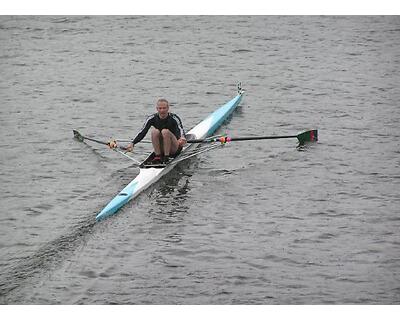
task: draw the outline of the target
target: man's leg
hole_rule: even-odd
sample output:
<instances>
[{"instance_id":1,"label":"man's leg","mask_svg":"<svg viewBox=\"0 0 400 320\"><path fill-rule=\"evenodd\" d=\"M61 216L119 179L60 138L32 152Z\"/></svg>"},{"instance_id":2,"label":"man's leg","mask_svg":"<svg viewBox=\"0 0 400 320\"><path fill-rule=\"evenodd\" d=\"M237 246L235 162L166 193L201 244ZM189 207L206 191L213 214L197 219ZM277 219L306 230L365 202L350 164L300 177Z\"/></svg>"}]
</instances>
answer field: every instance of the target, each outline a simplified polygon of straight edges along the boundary
<instances>
[{"instance_id":1,"label":"man's leg","mask_svg":"<svg viewBox=\"0 0 400 320\"><path fill-rule=\"evenodd\" d=\"M162 152L161 143L161 132L157 129L153 129L151 133L151 138L153 147L156 155L159 156L160 156Z\"/></svg>"},{"instance_id":2,"label":"man's leg","mask_svg":"<svg viewBox=\"0 0 400 320\"><path fill-rule=\"evenodd\" d=\"M171 133L168 129L163 129L161 132L163 139L164 154L165 156L169 156L175 154L177 151L179 147L178 141L175 136L175 135Z\"/></svg>"}]
</instances>

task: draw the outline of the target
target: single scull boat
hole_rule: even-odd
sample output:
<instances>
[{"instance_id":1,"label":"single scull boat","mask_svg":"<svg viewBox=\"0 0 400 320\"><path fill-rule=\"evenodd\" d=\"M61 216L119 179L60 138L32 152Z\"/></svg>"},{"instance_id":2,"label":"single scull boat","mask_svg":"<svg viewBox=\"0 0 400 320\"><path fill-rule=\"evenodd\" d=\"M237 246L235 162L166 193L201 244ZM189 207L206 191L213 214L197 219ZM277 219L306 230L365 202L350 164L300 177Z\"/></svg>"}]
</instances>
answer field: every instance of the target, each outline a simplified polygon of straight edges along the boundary
<instances>
[{"instance_id":1,"label":"single scull boat","mask_svg":"<svg viewBox=\"0 0 400 320\"><path fill-rule=\"evenodd\" d=\"M176 164L203 151L199 151L195 148L200 145L197 143L188 143L179 155L165 166L151 166L151 160L154 156L154 153L150 154L145 161L140 164L140 171L136 178L129 183L121 192L112 199L96 217L96 220L99 221L116 213L124 205L136 197L143 191L156 182L163 176L173 169ZM237 96L219 108L211 114L187 133L187 140L203 140L212 135L233 112L239 104L243 95L243 91L239 85ZM219 146L214 146L207 149L209 150Z\"/></svg>"},{"instance_id":2,"label":"single scull boat","mask_svg":"<svg viewBox=\"0 0 400 320\"><path fill-rule=\"evenodd\" d=\"M100 213L96 216L96 220L99 221L114 214L123 206L131 200L136 197L144 190L156 182L163 176L173 169L178 163L203 152L222 147L228 142L237 141L265 140L278 139L288 139L297 138L299 143L298 148L301 149L306 143L318 141L318 130L315 129L302 132L296 135L255 136L239 137L230 137L225 135L211 136L233 112L239 104L243 95L243 91L239 82L237 96L222 106L197 125L186 134L187 144L175 158L166 164L153 164L152 161L155 155L154 152L149 155L145 161L141 162L131 157L121 150L127 150L122 147L111 147L111 142L106 142L81 135L77 130L72 130L76 139L82 142L86 140L105 145L139 165L140 171L136 178L129 183L119 194L114 197ZM112 141L128 142L131 140L121 139L116 139Z\"/></svg>"}]
</instances>

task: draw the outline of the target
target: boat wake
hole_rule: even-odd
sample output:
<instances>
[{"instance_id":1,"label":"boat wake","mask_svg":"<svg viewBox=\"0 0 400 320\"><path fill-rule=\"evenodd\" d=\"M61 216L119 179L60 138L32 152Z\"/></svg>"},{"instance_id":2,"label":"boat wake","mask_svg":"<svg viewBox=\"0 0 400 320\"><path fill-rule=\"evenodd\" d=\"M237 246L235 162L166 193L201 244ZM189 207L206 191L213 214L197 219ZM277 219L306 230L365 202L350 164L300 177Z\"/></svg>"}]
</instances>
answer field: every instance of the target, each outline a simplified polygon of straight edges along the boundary
<instances>
[{"instance_id":1,"label":"boat wake","mask_svg":"<svg viewBox=\"0 0 400 320\"><path fill-rule=\"evenodd\" d=\"M8 297L13 291L23 286L33 277L50 271L54 269L58 266L79 247L85 243L87 236L91 234L94 226L95 222L92 216L80 221L71 228L72 232L63 235L48 243L43 246L36 252L34 254L19 260L14 265L7 269L2 271L0 275L0 303L7 303Z\"/></svg>"}]
</instances>

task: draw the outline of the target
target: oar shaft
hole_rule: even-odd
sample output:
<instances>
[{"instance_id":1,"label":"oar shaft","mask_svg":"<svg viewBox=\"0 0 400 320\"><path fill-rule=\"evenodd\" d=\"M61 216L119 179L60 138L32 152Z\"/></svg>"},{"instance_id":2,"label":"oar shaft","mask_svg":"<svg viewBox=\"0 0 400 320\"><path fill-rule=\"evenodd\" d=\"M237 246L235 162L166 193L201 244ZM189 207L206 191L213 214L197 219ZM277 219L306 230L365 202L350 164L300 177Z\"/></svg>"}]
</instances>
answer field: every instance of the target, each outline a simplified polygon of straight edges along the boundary
<instances>
[{"instance_id":1,"label":"oar shaft","mask_svg":"<svg viewBox=\"0 0 400 320\"><path fill-rule=\"evenodd\" d=\"M281 136L264 136L244 137L224 137L209 139L199 139L187 140L188 143L205 143L222 142L239 141L260 140L282 139L291 138L297 138L297 135L285 135Z\"/></svg>"},{"instance_id":2,"label":"oar shaft","mask_svg":"<svg viewBox=\"0 0 400 320\"><path fill-rule=\"evenodd\" d=\"M133 158L121 151L117 149L111 149L119 153L125 157L129 159L137 164L139 164L140 166L141 162Z\"/></svg>"},{"instance_id":3,"label":"oar shaft","mask_svg":"<svg viewBox=\"0 0 400 320\"><path fill-rule=\"evenodd\" d=\"M240 141L257 140L263 140L280 139L293 138L297 138L297 135L285 135L283 136L270 136L252 137L239 137L235 138L235 137L230 138L230 141Z\"/></svg>"},{"instance_id":4,"label":"oar shaft","mask_svg":"<svg viewBox=\"0 0 400 320\"><path fill-rule=\"evenodd\" d=\"M109 146L109 143L102 141L97 140L92 138L87 138L89 137L81 136L86 140L92 141L94 142L105 145Z\"/></svg>"},{"instance_id":5,"label":"oar shaft","mask_svg":"<svg viewBox=\"0 0 400 320\"><path fill-rule=\"evenodd\" d=\"M98 143L103 145L110 146L109 143L110 142L106 142L91 138L81 135L78 131L74 130L73 131L75 138L76 138L81 141L86 140L87 140ZM126 150L126 148L124 147L119 146L118 148L122 150Z\"/></svg>"},{"instance_id":6,"label":"oar shaft","mask_svg":"<svg viewBox=\"0 0 400 320\"><path fill-rule=\"evenodd\" d=\"M87 137L80 134L77 130L73 130L74 136L77 139L82 142L85 140L91 141L97 143L110 147L110 143ZM142 163L141 162L133 158L121 151L119 150L123 150L125 151L128 149L125 147L119 146L116 148L112 148L112 150L117 152L133 161L138 164Z\"/></svg>"}]
</instances>

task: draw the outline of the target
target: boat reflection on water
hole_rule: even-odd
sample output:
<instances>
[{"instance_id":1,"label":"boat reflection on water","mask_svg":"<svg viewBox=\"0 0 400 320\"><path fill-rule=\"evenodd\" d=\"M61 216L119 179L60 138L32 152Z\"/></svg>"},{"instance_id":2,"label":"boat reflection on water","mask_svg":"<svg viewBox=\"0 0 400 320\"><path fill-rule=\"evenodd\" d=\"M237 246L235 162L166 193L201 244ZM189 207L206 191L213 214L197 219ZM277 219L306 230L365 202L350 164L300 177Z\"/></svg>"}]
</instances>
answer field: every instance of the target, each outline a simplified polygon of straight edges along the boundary
<instances>
[{"instance_id":1,"label":"boat reflection on water","mask_svg":"<svg viewBox=\"0 0 400 320\"><path fill-rule=\"evenodd\" d=\"M154 221L161 221L167 223L173 223L182 221L186 212L190 209L187 203L190 191L189 181L190 181L191 174L185 173L181 167L175 172L165 177L165 179L152 190L149 196L151 199L149 214Z\"/></svg>"}]
</instances>

